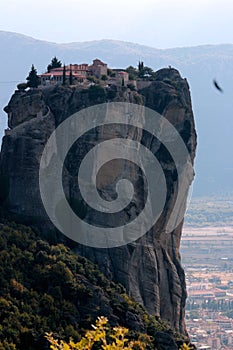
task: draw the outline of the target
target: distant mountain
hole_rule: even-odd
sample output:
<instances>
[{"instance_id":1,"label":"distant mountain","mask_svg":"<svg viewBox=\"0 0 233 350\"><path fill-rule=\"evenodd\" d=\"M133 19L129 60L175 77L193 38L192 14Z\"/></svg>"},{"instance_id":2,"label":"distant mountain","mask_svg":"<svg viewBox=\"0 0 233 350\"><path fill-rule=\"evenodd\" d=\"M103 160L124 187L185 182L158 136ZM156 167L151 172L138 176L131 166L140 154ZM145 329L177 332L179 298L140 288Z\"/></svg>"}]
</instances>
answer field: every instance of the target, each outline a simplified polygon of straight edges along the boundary
<instances>
[{"instance_id":1,"label":"distant mountain","mask_svg":"<svg viewBox=\"0 0 233 350\"><path fill-rule=\"evenodd\" d=\"M198 134L198 156L196 162L196 180L194 186L194 194L199 195L219 194L232 192L233 178L233 159L232 155L233 143L232 131L233 127L233 118L232 114L233 100L233 45L229 44L219 45L209 45L193 47L168 49L163 50L137 44L112 40L105 40L65 44L57 44L38 40L19 34L0 31L0 50L1 54L0 77L0 108L6 105L17 83L24 80L33 62L39 72L43 72L54 55L67 64L74 62L90 62L97 57L107 62L110 67L126 67L130 65L136 66L139 60L156 70L162 67L170 65L178 69L184 77L186 77L190 85L192 95L194 114L195 114ZM223 93L218 92L212 83L215 78L225 92ZM2 113L5 119L1 119L0 128L4 129L6 122L6 116Z\"/></svg>"}]
</instances>

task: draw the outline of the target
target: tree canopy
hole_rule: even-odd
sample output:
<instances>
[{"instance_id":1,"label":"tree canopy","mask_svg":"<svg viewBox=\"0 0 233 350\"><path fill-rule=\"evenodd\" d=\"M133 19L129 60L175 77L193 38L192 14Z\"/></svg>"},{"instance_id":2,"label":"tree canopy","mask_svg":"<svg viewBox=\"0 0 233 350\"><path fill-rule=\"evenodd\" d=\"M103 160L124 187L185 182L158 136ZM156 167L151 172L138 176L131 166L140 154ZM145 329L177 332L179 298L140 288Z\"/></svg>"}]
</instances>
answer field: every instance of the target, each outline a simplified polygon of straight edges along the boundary
<instances>
[{"instance_id":1,"label":"tree canopy","mask_svg":"<svg viewBox=\"0 0 233 350\"><path fill-rule=\"evenodd\" d=\"M62 67L62 65L61 61L57 59L56 55L53 59L52 57L51 63L47 66L47 70L49 73L52 69L56 68L58 68Z\"/></svg>"},{"instance_id":2,"label":"tree canopy","mask_svg":"<svg viewBox=\"0 0 233 350\"><path fill-rule=\"evenodd\" d=\"M39 78L37 74L37 70L35 68L33 64L32 63L31 71L29 73L28 77L26 78L28 87L35 88L37 88L39 84Z\"/></svg>"}]
</instances>

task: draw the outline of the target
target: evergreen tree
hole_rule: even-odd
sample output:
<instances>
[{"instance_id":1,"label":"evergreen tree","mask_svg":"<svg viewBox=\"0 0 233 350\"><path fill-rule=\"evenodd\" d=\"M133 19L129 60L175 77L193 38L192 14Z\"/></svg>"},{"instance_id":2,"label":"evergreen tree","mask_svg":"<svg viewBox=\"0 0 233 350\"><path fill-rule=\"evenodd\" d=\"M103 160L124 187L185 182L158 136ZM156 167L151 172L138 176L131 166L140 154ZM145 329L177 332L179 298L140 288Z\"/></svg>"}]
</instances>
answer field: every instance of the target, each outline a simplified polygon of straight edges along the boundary
<instances>
[{"instance_id":1,"label":"evergreen tree","mask_svg":"<svg viewBox=\"0 0 233 350\"><path fill-rule=\"evenodd\" d=\"M62 81L62 85L65 85L66 83L66 67L64 63L63 68L63 74Z\"/></svg>"},{"instance_id":2,"label":"evergreen tree","mask_svg":"<svg viewBox=\"0 0 233 350\"><path fill-rule=\"evenodd\" d=\"M29 82L27 82L28 87L37 88L39 84L39 78L37 74L37 70L35 69L34 65L32 65L31 70L29 73L28 77L25 79Z\"/></svg>"},{"instance_id":3,"label":"evergreen tree","mask_svg":"<svg viewBox=\"0 0 233 350\"><path fill-rule=\"evenodd\" d=\"M129 80L133 80L136 79L138 74L137 69L132 66L130 66L126 68L126 72L130 73L129 74Z\"/></svg>"},{"instance_id":4,"label":"evergreen tree","mask_svg":"<svg viewBox=\"0 0 233 350\"><path fill-rule=\"evenodd\" d=\"M143 70L144 68L144 62L143 61L139 61L138 66L138 70L139 72Z\"/></svg>"},{"instance_id":5,"label":"evergreen tree","mask_svg":"<svg viewBox=\"0 0 233 350\"><path fill-rule=\"evenodd\" d=\"M73 80L72 69L72 65L70 65L70 69L69 80L69 84L72 85L73 84Z\"/></svg>"},{"instance_id":6,"label":"evergreen tree","mask_svg":"<svg viewBox=\"0 0 233 350\"><path fill-rule=\"evenodd\" d=\"M62 64L60 60L58 60L56 56L51 60L51 63L47 66L47 70L49 73L52 69L56 68L58 68L62 67Z\"/></svg>"}]
</instances>

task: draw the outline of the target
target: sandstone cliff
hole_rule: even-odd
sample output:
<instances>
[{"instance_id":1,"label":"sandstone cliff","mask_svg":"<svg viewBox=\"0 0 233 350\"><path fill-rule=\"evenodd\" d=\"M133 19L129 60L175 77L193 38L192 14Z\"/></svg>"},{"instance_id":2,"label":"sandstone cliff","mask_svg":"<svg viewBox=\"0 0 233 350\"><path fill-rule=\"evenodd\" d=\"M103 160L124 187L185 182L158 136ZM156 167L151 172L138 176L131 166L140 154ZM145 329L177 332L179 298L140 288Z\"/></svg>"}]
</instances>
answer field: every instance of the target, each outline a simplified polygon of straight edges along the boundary
<instances>
[{"instance_id":1,"label":"sandstone cliff","mask_svg":"<svg viewBox=\"0 0 233 350\"><path fill-rule=\"evenodd\" d=\"M139 131L131 126L125 127L120 126L116 129L106 128L104 138L102 128L97 128L80 139L71 149L66 159L64 170L64 184L65 192L70 203L80 201L81 208L72 208L79 215L83 215L87 221L94 218L98 225L113 226L127 217L133 219L144 206L144 193L141 189L145 184L143 177L133 164L128 165L123 161L117 166L118 172L110 165L106 171L111 183L100 184L100 191L105 198L113 198L115 193L113 187L120 178L132 178L136 192L132 206L119 214L117 218L110 216L108 220L98 213L90 208L86 208L80 200L80 195L77 185L77 169L84 156L92 147L105 139L109 139L113 137L130 138L142 143L154 153L159 161L166 176L167 194L164 209L159 219L149 232L135 242L119 247L107 249L90 247L76 243L74 248L77 252L98 264L106 276L124 285L128 293L146 308L148 312L169 321L179 332L185 333L184 314L186 295L185 276L181 263L179 251L182 228L182 221L171 233L165 230L174 206L177 194L177 185L178 181L174 161L162 144L147 132ZM8 122L10 130L3 139L0 168L1 173L9 178L9 193L6 202L7 209L19 219L36 225L44 232L51 232L55 230L48 218L41 201L39 186L39 168L41 156L45 145L53 130L63 121L74 113L84 108L99 103L111 101L118 101L142 104L162 114L177 129L186 145L192 162L195 156L196 142L196 135L188 84L175 69L162 69L156 73L156 80L148 84L137 92L124 87L96 92L86 91L79 88L57 86L41 90L37 89L26 92L15 92L5 110L8 114ZM185 204L187 193L183 192L183 202ZM192 179L188 177L187 181L191 183Z\"/></svg>"}]
</instances>

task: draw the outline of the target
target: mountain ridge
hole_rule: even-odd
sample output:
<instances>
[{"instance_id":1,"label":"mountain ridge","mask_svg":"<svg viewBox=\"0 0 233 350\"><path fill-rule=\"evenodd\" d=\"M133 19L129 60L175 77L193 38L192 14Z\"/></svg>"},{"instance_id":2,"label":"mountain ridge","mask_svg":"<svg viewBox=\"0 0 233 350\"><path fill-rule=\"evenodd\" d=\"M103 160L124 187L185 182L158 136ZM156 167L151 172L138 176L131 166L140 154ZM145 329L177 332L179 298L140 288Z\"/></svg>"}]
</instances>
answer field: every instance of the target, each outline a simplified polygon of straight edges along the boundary
<instances>
[{"instance_id":1,"label":"mountain ridge","mask_svg":"<svg viewBox=\"0 0 233 350\"><path fill-rule=\"evenodd\" d=\"M34 41L39 42L57 45L59 46L80 45L90 44L90 45L94 43L102 43L106 42L111 43L122 43L142 47L159 51L170 51L182 49L208 48L213 47L228 47L228 46L233 48L233 43L210 44L191 45L189 46L177 46L166 48L160 48L148 45L143 44L138 42L120 40L118 39L104 39L106 38L91 40L79 41L63 42L59 42L41 39L35 38L32 36L25 34L9 31L0 30L0 35L9 35Z\"/></svg>"}]
</instances>

